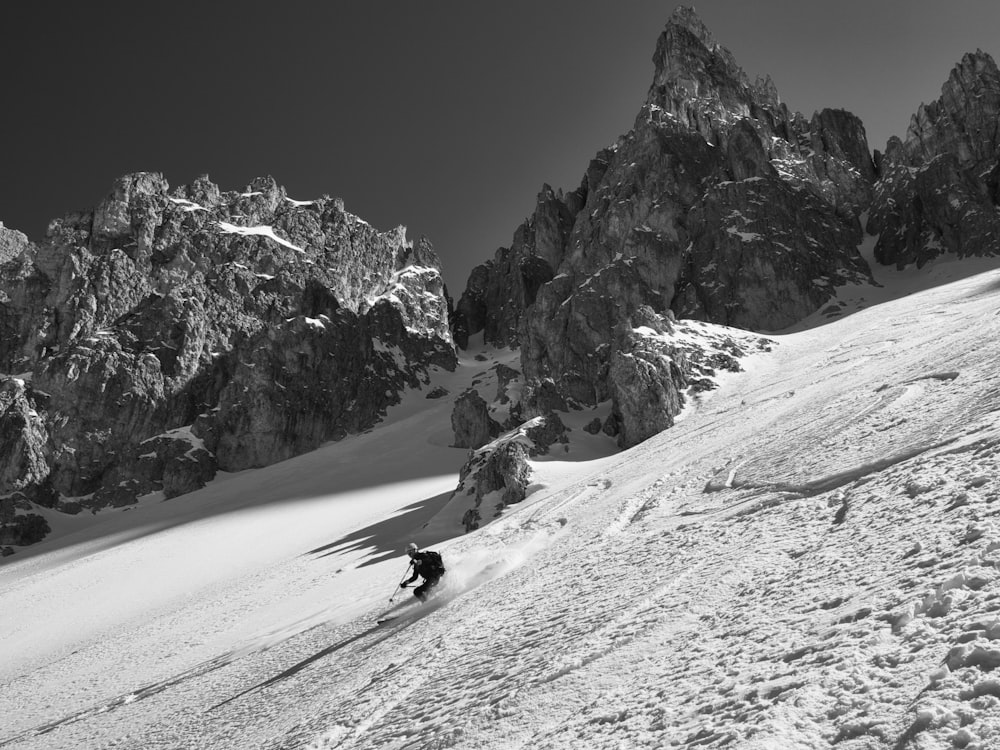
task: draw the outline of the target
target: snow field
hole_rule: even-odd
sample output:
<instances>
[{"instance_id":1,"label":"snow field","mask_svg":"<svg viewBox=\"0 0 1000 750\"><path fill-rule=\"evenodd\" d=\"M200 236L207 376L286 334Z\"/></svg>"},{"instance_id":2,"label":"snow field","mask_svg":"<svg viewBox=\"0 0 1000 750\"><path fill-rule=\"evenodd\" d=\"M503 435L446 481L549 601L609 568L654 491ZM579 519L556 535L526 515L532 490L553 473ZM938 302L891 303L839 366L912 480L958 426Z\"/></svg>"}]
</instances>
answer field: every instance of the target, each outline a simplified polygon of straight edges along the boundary
<instances>
[{"instance_id":1,"label":"snow field","mask_svg":"<svg viewBox=\"0 0 1000 750\"><path fill-rule=\"evenodd\" d=\"M908 327L898 346L884 347L882 325L870 331L863 317L845 320L845 336L836 344L813 333L783 339L775 357L754 369L762 385L720 395L684 424L625 454L599 485L605 490L551 511L565 522L566 532L527 565L475 593L477 608L498 624L488 635L470 628L484 617L464 600L433 615L442 622L432 633L452 646L412 669L437 675L429 704L439 707L417 730L405 707L326 745L314 736L316 747L861 747L893 747L909 733L930 747L966 743L988 749L998 734L988 646L953 656L970 701L956 709L962 689L931 695L929 678L956 638L980 640L994 631L976 620L997 616L996 566L984 528L977 532L997 496L996 375L992 371L993 352L976 345L981 327L963 348L929 327L920 335L920 316L901 305L904 315L885 319L892 328ZM762 484L808 484L824 477L843 476L843 484L810 496L750 488L704 495L705 481L733 467ZM923 568L902 563L916 535L933 534L947 555ZM955 441L867 474L856 469L948 437ZM982 299L965 309L966 321L997 326L992 302ZM894 611L918 590L921 614L900 628ZM879 368L853 367L855 355L879 351ZM956 378L921 377L944 363L962 373ZM954 572L983 564L992 572L982 580ZM940 587L965 606L934 606ZM934 496L912 495L932 477ZM526 529L545 518L523 509ZM813 367L790 369L807 354L814 356Z\"/></svg>"},{"instance_id":2,"label":"snow field","mask_svg":"<svg viewBox=\"0 0 1000 750\"><path fill-rule=\"evenodd\" d=\"M1000 338L1000 274L995 270L868 307L818 328L775 337L774 352L748 358L744 375L725 375L720 389L695 402L674 428L622 454L592 462L536 462L542 481L530 497L475 533L451 538L444 533L456 510L445 499L356 519L349 527L318 534L298 505L285 510L306 523L288 524L276 555L263 562L233 546L243 574L192 603L190 612L170 601L146 638L122 627L113 646L158 682L145 694L127 670L87 684L104 657L35 653L32 673L4 672L0 716L31 715L0 736L0 743L19 748L553 748L832 748L850 750L1000 747L1000 394L995 342ZM405 445L439 443L446 408L412 400L344 461L380 456L381 473L404 462ZM448 572L437 597L382 626L374 624L407 563L400 549L411 536L443 553ZM50 579L27 577L24 568L0 568L0 584L43 592L79 563L62 550L35 557ZM227 627L211 633L211 646L157 668L156 658L202 640L212 618L233 607L247 621L243 632ZM71 716L80 707L91 711L37 736L29 729ZM491 364L480 361L455 377L476 377ZM256 590L273 605L246 609ZM111 571L93 593L115 592ZM288 467L289 477L305 474L301 464ZM954 273L943 263L930 274ZM85 687L58 684L83 678Z\"/></svg>"}]
</instances>

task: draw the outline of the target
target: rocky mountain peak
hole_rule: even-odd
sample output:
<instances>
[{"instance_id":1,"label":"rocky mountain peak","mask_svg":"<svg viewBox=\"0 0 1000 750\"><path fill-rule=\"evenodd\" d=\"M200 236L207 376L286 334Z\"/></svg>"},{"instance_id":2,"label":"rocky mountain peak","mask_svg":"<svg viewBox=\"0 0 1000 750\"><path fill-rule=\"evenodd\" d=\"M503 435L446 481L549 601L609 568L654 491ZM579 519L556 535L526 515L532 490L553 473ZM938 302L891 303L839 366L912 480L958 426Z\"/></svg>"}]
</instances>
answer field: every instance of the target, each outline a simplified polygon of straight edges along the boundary
<instances>
[{"instance_id":1,"label":"rocky mountain peak","mask_svg":"<svg viewBox=\"0 0 1000 750\"><path fill-rule=\"evenodd\" d=\"M767 344L759 339L692 325L692 321L760 331L782 330L828 304L826 315L839 315L836 288L872 278L857 248L863 237L859 217L868 212L870 232L880 233L875 257L883 263L921 263L938 253L993 254L1000 231L1000 70L982 50L966 55L944 83L941 99L919 108L904 139L895 138L875 166L860 119L841 109L823 109L808 119L782 105L771 77L751 80L690 7L679 7L657 39L652 86L631 130L590 160L575 191L542 186L530 216L514 231L511 243L474 270L453 314L430 242L407 240L404 227L382 232L346 211L341 199L293 200L272 177L257 177L239 191L223 191L205 175L172 190L159 172L123 175L94 209L54 220L41 244L0 226L0 371L26 375L0 386L0 433L9 436L0 455L0 492L61 509L126 504L155 490L177 495L205 482L217 471L263 466L373 425L405 388L427 383L430 367L455 367L454 341L463 347L480 331L485 344L519 350L520 369L497 375L498 384L518 380L516 405L503 404L507 388L497 385L504 419L495 419L482 389L458 397L455 444L477 448L540 420L560 434L558 411L593 409L589 426L628 447L671 425L682 404L720 369L738 370L741 354Z\"/></svg>"},{"instance_id":2,"label":"rocky mountain peak","mask_svg":"<svg viewBox=\"0 0 1000 750\"><path fill-rule=\"evenodd\" d=\"M981 50L964 55L942 86L940 99L921 105L911 119L905 139L891 138L880 168L881 176L871 208L868 231L879 235L875 256L880 262L901 267L911 263L921 265L945 251L961 256L996 254L996 236L1000 235L1000 127L1000 71L992 57Z\"/></svg>"},{"instance_id":3,"label":"rocky mountain peak","mask_svg":"<svg viewBox=\"0 0 1000 750\"><path fill-rule=\"evenodd\" d=\"M5 227L2 221L0 223L0 264L5 263L19 256L29 246L29 241L26 235L16 230Z\"/></svg>"},{"instance_id":4,"label":"rocky mountain peak","mask_svg":"<svg viewBox=\"0 0 1000 750\"><path fill-rule=\"evenodd\" d=\"M687 126L702 124L709 119L723 123L751 115L754 108L779 106L777 91L769 76L751 83L745 72L740 68L731 52L716 41L707 27L691 7L677 7L658 40L653 58L654 77L647 99L647 104L664 110ZM711 130L702 126L702 134L710 140L715 140Z\"/></svg>"},{"instance_id":5,"label":"rocky mountain peak","mask_svg":"<svg viewBox=\"0 0 1000 750\"><path fill-rule=\"evenodd\" d=\"M517 407L504 412L525 423L571 409L611 410L589 427L615 438L621 447L631 446L670 426L683 403L702 378L694 373L696 359L735 364L737 358L696 356L685 350L683 326L673 327L674 317L763 331L782 329L816 310L846 281L865 282L870 274L856 247L861 240L859 217L869 204L875 172L861 121L843 110L823 110L810 120L785 108L769 76L752 82L691 8L677 8L655 44L653 84L631 130L592 158L577 189L566 194L544 185L531 216L514 232L512 243L474 271L456 309L456 341L463 347L469 336L482 330L486 344L520 348L521 399ZM466 399L456 413L456 442L473 446L495 436L481 394ZM722 333L725 351L744 352L760 345L756 338L744 344ZM490 442L494 450L510 441L502 436Z\"/></svg>"},{"instance_id":6,"label":"rocky mountain peak","mask_svg":"<svg viewBox=\"0 0 1000 750\"><path fill-rule=\"evenodd\" d=\"M428 240L408 241L403 227L381 232L345 210L340 199L292 200L272 177L257 177L239 191L223 191L205 176L172 190L160 173L142 172L121 176L95 208L51 221L46 238L36 246L20 233L0 226L0 371L21 376L0 375L0 425L0 499L16 491L18 509L34 503L68 511L126 504L157 490L169 497L201 487L216 471L267 465L374 425L407 387L420 387L432 367L453 368L455 359L438 259Z\"/></svg>"},{"instance_id":7,"label":"rocky mountain peak","mask_svg":"<svg viewBox=\"0 0 1000 750\"><path fill-rule=\"evenodd\" d=\"M808 277L794 282L800 293L766 312L751 300L771 297L741 292L733 298L716 284L718 274L701 272L693 256L730 246L732 256L762 257L749 243L770 240L788 232L773 248L778 255L790 248L811 257L818 239L803 235L802 222L793 219L805 213L831 245L826 268L816 273L864 273L864 265L851 249L861 237L857 218L868 206L875 173L863 127L856 117L840 110L824 110L810 121L784 107L769 76L752 83L728 49L719 44L692 8L678 7L656 41L653 82L632 130L593 158L578 189L564 195L544 186L533 213L515 232L512 244L474 272L456 311L462 336L484 329L486 342L507 346L525 345L526 357L536 349L531 342L552 326L522 319L522 313L552 314L573 309L568 297L600 296L600 285L628 279L622 314L630 314L637 304L732 325L771 329L787 325L829 296ZM537 371L552 376L551 369L601 373L580 363L546 363ZM797 204L785 210L759 203L763 196ZM611 326L601 325L594 347L603 342ZM552 353L554 341L545 341L537 351ZM779 264L783 269L804 268L809 264ZM746 229L755 216L761 232ZM712 269L717 259L705 257L705 266ZM565 339L564 332L552 332L552 339ZM581 330L595 330L591 320Z\"/></svg>"},{"instance_id":8,"label":"rocky mountain peak","mask_svg":"<svg viewBox=\"0 0 1000 750\"><path fill-rule=\"evenodd\" d=\"M722 49L709 29L693 7L688 5L678 5L670 16L657 45L657 55L661 53L661 47L670 48L669 42L664 44L665 38L672 38L680 35L687 34L693 37L709 50Z\"/></svg>"},{"instance_id":9,"label":"rocky mountain peak","mask_svg":"<svg viewBox=\"0 0 1000 750\"><path fill-rule=\"evenodd\" d=\"M942 87L940 98L928 104L921 104L912 118L904 141L887 147L887 156L892 160L914 166L926 164L942 153L954 153L962 165L973 165L995 158L1000 150L1000 130L996 125L1000 112L1000 71L992 57L980 49L973 53L966 53L952 71Z\"/></svg>"}]
</instances>

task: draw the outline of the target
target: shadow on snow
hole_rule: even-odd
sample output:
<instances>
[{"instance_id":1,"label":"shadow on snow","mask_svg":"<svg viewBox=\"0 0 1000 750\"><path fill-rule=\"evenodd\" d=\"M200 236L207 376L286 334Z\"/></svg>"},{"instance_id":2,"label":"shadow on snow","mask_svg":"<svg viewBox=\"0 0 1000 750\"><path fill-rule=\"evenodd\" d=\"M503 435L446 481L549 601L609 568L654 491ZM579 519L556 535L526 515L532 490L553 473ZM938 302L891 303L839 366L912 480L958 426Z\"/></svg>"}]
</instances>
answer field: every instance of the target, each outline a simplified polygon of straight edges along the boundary
<instances>
[{"instance_id":1,"label":"shadow on snow","mask_svg":"<svg viewBox=\"0 0 1000 750\"><path fill-rule=\"evenodd\" d=\"M207 709L210 712L253 692L267 687L292 677L310 665L374 634L379 633L378 637L371 640L361 650L366 651L391 637L407 626L441 608L447 602L443 600L426 605L416 612L401 616L388 623L374 625L356 634L324 648L281 672Z\"/></svg>"},{"instance_id":2,"label":"shadow on snow","mask_svg":"<svg viewBox=\"0 0 1000 750\"><path fill-rule=\"evenodd\" d=\"M370 555L357 567L363 567L399 557L405 550L406 543L413 541L413 529L419 529L444 507L453 492L448 491L406 506L397 514L350 533L334 541L311 550L307 554L321 557L353 551L370 550ZM454 536L441 534L430 535L423 531L419 535L420 546L434 545Z\"/></svg>"}]
</instances>

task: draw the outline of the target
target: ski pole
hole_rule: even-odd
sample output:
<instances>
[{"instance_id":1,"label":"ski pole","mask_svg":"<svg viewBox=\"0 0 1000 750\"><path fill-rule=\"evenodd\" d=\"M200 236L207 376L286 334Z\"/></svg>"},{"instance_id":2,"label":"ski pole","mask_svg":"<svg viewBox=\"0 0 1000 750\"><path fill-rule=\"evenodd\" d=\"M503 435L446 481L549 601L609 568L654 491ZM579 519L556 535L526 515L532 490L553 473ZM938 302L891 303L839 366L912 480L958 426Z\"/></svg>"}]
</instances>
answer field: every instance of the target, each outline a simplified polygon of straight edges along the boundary
<instances>
[{"instance_id":1,"label":"ski pole","mask_svg":"<svg viewBox=\"0 0 1000 750\"><path fill-rule=\"evenodd\" d=\"M397 592L402 588L403 584L408 576L408 575L413 564L412 561L408 566L406 571L400 581L389 600L389 603L392 603L394 599Z\"/></svg>"}]
</instances>

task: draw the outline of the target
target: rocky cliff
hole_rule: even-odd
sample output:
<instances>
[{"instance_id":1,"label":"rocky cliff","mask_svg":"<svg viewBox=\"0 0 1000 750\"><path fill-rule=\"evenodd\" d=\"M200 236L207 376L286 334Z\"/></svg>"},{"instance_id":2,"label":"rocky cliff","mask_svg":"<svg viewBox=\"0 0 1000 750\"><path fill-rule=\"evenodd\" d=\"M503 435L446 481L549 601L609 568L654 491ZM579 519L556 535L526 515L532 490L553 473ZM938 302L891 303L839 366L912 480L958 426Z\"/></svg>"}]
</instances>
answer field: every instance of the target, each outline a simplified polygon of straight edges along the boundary
<instances>
[{"instance_id":1,"label":"rocky cliff","mask_svg":"<svg viewBox=\"0 0 1000 750\"><path fill-rule=\"evenodd\" d=\"M779 330L821 308L844 283L871 281L869 268L857 250L866 218L868 231L879 235L875 258L885 264L921 263L944 251L967 255L1000 252L1000 130L1000 76L992 59L983 52L967 55L953 71L938 101L919 109L904 140L895 139L873 160L861 121L846 110L825 109L808 118L784 106L770 77L751 81L690 8L676 9L655 45L653 82L631 130L592 158L579 187L567 193L543 186L531 216L515 231L512 243L473 271L455 312L455 339L460 346L478 331L490 345L520 347L524 397L513 414L523 420L563 410L611 403L611 414L600 427L626 448L671 425L697 375L675 340L676 319L705 321L753 331ZM768 344L720 334L737 354ZM472 447L507 444L483 427ZM718 351L696 336L685 340L697 352ZM465 470L486 464L478 452Z\"/></svg>"},{"instance_id":2,"label":"rocky cliff","mask_svg":"<svg viewBox=\"0 0 1000 750\"><path fill-rule=\"evenodd\" d=\"M572 404L591 405L611 397L616 388L611 361L617 331L640 308L755 330L776 330L797 321L826 302L838 284L868 279L867 267L855 249L863 236L859 218L869 205L876 175L861 122L846 111L824 110L809 120L786 109L769 78L752 82L689 8L676 11L655 46L653 82L632 130L593 158L578 189L566 194L544 186L531 217L515 232L513 243L472 273L468 288L455 307L459 344L468 334L483 331L489 344L521 346L524 373L530 385L549 378Z\"/></svg>"},{"instance_id":3,"label":"rocky cliff","mask_svg":"<svg viewBox=\"0 0 1000 750\"><path fill-rule=\"evenodd\" d=\"M943 85L940 99L920 107L912 119L904 139L891 138L879 163L883 176L876 188L867 231L878 235L876 258L882 263L901 267L914 263L920 266L944 252L960 256L989 255L1000 253L1000 103L1000 73L994 60L984 51L966 54Z\"/></svg>"},{"instance_id":4,"label":"rocky cliff","mask_svg":"<svg viewBox=\"0 0 1000 750\"><path fill-rule=\"evenodd\" d=\"M270 178L257 179L240 192L225 192L205 178L172 190L160 174L142 173L122 177L96 209L53 220L43 241L36 246L20 233L0 227L0 373L0 422L5 438L0 455L0 492L27 510L33 502L70 511L133 503L141 495L160 490L168 497L201 487L218 469L233 471L272 463L374 425L404 389L425 383L430 367L454 368L455 356L448 324L448 304L435 253L427 241L409 242L402 227L382 233L346 211L341 200L294 201Z\"/></svg>"},{"instance_id":5,"label":"rocky cliff","mask_svg":"<svg viewBox=\"0 0 1000 750\"><path fill-rule=\"evenodd\" d=\"M876 173L862 123L842 110L825 110L807 119L782 105L771 79L751 81L691 9L678 8L655 45L653 83L631 130L592 159L578 188L566 194L544 185L531 216L515 231L512 244L473 271L455 312L455 339L460 345L480 330L489 345L519 347L525 385L519 415L522 419L611 402L611 415L602 427L627 448L670 425L695 374L670 340L675 316L759 331L780 329L806 316L830 299L839 284L870 280L868 268L856 249L862 238L860 218L870 204ZM495 436L480 428L482 441Z\"/></svg>"}]
</instances>

